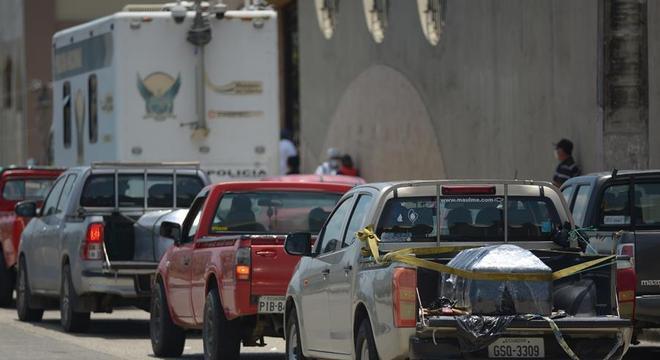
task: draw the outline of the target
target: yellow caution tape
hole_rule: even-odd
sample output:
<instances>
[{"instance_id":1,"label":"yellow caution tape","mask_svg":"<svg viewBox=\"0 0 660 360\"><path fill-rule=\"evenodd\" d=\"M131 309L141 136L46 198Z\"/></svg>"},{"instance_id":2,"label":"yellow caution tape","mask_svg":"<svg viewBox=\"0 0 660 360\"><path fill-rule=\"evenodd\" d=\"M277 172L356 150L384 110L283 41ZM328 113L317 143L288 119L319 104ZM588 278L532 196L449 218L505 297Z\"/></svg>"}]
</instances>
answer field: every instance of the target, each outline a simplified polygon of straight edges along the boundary
<instances>
[{"instance_id":1,"label":"yellow caution tape","mask_svg":"<svg viewBox=\"0 0 660 360\"><path fill-rule=\"evenodd\" d=\"M476 272L459 269L446 265L423 259L418 258L415 256L450 253L479 246L451 246L424 248L407 248L394 251L381 256L378 244L380 241L370 225L369 226L364 229L356 233L357 238L364 242L366 246L364 254L372 256L375 262L379 264L394 262L399 262L426 269L458 276L471 280L512 281L550 281L560 279L577 273L597 265L614 259L614 256L607 256L575 265L557 271L551 274L543 273L498 273Z\"/></svg>"}]
</instances>

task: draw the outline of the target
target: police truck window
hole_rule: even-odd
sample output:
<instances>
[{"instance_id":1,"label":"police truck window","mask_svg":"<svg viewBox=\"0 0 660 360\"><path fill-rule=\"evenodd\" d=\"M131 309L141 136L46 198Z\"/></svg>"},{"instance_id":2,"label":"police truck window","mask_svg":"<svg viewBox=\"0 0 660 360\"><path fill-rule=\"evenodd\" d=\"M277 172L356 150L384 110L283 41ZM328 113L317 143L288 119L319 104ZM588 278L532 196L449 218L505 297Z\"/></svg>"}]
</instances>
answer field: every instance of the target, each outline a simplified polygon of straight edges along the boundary
<instances>
[{"instance_id":1,"label":"police truck window","mask_svg":"<svg viewBox=\"0 0 660 360\"><path fill-rule=\"evenodd\" d=\"M62 95L63 103L62 115L63 121L63 140L65 148L70 148L72 136L71 131L72 131L71 124L71 89L70 84L68 81L63 84L63 91Z\"/></svg>"},{"instance_id":2,"label":"police truck window","mask_svg":"<svg viewBox=\"0 0 660 360\"><path fill-rule=\"evenodd\" d=\"M88 79L88 118L89 124L88 128L89 134L89 143L96 143L98 139L98 128L97 105L97 77L95 74L91 74Z\"/></svg>"}]
</instances>

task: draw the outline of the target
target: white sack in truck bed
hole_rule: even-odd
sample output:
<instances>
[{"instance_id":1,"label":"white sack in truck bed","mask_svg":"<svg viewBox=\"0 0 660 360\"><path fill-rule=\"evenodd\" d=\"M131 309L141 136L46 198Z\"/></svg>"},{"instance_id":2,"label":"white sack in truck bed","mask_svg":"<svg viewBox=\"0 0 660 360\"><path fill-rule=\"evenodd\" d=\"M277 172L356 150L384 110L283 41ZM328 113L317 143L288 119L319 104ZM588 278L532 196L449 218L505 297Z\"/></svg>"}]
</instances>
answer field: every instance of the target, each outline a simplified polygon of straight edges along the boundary
<instances>
[{"instance_id":1,"label":"white sack in truck bed","mask_svg":"<svg viewBox=\"0 0 660 360\"><path fill-rule=\"evenodd\" d=\"M504 315L529 314L550 315L552 310L552 281L510 281L488 280L469 280L455 275L443 274L440 286L440 296L455 301L454 307L464 309L470 313L482 315ZM463 250L450 261L448 265L455 268L478 273L521 273L546 274L551 275L552 270L531 252L514 245L506 244Z\"/></svg>"}]
</instances>

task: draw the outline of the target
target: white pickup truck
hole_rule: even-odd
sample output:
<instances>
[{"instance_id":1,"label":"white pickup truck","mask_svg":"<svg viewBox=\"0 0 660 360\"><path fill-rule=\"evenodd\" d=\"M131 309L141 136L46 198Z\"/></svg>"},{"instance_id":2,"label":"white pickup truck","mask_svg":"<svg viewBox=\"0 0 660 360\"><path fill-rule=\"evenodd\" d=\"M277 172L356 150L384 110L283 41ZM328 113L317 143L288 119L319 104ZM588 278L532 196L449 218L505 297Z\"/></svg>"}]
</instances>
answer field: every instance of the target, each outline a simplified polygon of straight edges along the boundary
<instances>
[{"instance_id":1,"label":"white pickup truck","mask_svg":"<svg viewBox=\"0 0 660 360\"><path fill-rule=\"evenodd\" d=\"M285 244L288 253L303 256L288 286L285 315L287 358L362 359L478 359L484 358L619 359L627 352L631 335L631 321L619 318L615 288L616 261L611 257L584 254L577 245L572 219L561 193L549 183L528 181L419 181L360 185L347 192L332 212L315 242L308 233L289 234ZM380 241L373 247L365 246L365 226L374 228L372 238ZM494 280L470 279L476 272L481 276L494 275ZM405 256L387 256L402 248ZM456 271L454 275L437 269Z\"/></svg>"}]
</instances>

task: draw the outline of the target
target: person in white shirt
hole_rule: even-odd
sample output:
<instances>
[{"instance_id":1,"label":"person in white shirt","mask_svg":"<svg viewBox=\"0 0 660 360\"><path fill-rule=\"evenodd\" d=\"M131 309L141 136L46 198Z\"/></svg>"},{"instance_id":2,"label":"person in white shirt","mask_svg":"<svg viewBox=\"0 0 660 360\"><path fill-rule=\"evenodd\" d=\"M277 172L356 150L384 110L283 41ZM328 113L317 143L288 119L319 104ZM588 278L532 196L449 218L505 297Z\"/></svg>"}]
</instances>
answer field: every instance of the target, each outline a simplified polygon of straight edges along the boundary
<instances>
[{"instance_id":1,"label":"person in white shirt","mask_svg":"<svg viewBox=\"0 0 660 360\"><path fill-rule=\"evenodd\" d=\"M336 175L341 165L341 161L342 155L338 149L334 148L329 148L327 151L327 158L329 159L318 166L315 172L316 175Z\"/></svg>"},{"instance_id":2,"label":"person in white shirt","mask_svg":"<svg viewBox=\"0 0 660 360\"><path fill-rule=\"evenodd\" d=\"M288 160L290 157L294 157L298 155L298 153L295 145L291 139L291 133L286 129L282 129L280 136L279 148L280 156L280 175L287 175L288 171Z\"/></svg>"}]
</instances>

